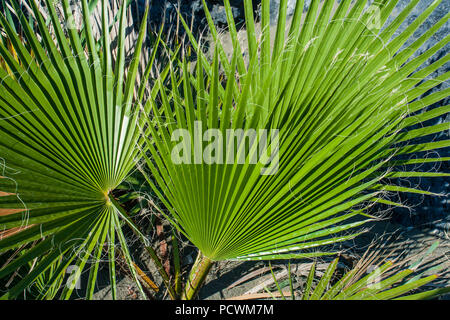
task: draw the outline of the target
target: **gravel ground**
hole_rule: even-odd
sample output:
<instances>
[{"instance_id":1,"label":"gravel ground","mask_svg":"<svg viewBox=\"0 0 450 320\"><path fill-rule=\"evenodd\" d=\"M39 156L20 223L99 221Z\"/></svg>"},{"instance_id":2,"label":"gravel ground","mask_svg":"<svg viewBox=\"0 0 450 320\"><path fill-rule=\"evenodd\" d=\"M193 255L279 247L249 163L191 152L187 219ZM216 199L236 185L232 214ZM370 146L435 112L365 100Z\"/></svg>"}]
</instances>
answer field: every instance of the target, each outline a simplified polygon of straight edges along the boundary
<instances>
[{"instance_id":1,"label":"gravel ground","mask_svg":"<svg viewBox=\"0 0 450 320\"><path fill-rule=\"evenodd\" d=\"M431 255L426 256L421 265L422 271L437 265L443 266L439 273L439 278L429 285L423 288L429 290L439 287L450 286L450 238L439 237L432 233L432 229L425 228L420 230L413 228L406 229L398 224L387 221L378 221L369 225L370 231L351 241L344 242L333 248L338 251L342 250L343 254L338 265L338 270L348 269L362 257L372 243L380 245L370 247L370 252L382 256L389 254L390 259L400 256L402 260L410 258L415 261L426 252L433 243L439 240L439 245ZM276 292L269 269L269 262L238 262L228 261L216 263L209 274L204 285L199 294L199 299L230 299L253 293L264 293L264 285ZM121 300L144 300L132 279L128 276L123 276L123 272L119 272L119 277L117 283L117 298ZM291 271L294 276L294 290L300 293L312 260L292 260L291 265ZM158 286L163 288L162 280L159 276L153 263L141 250L135 250L134 253L136 262L142 269ZM95 300L111 300L112 298L107 267L106 263L99 273L98 289L93 296ZM274 261L272 265L275 274L280 283L287 279L287 263ZM195 251L191 246L183 249L185 275L189 269L195 256ZM317 269L317 275L321 275L333 257L319 259ZM163 289L158 293L152 292L154 299L169 299ZM79 296L82 297L88 273L83 276ZM450 300L450 294L440 299ZM249 277L245 281L241 281L244 277ZM429 270L426 275L432 274Z\"/></svg>"},{"instance_id":2,"label":"gravel ground","mask_svg":"<svg viewBox=\"0 0 450 320\"><path fill-rule=\"evenodd\" d=\"M345 252L345 257L349 257L356 262L364 253L370 244L376 239L375 243L383 243L382 247L370 249L382 256L384 250L393 257L400 256L405 259L422 254L436 241L440 242L439 247L422 261L422 266L429 268L438 264L442 264L443 268L437 282L425 288L431 289L437 286L450 286L450 243L449 239L439 238L428 230L423 231L415 229L398 232L400 225L387 222L377 222L372 224L371 231L350 242L343 243L341 247ZM253 292L260 288L262 283L273 284L271 273L267 271L263 274L256 276L242 284L229 288L234 283L246 275L268 266L267 262L223 262L216 265L208 277L205 285L200 292L200 299L228 299ZM291 270L294 275L294 288L298 288L304 283L311 261L305 260L301 261L292 261ZM280 282L286 279L287 263L272 263L275 275L280 275ZM317 270L319 275L327 266L331 259L320 259ZM348 261L342 258L340 268L348 267ZM450 299L450 295L446 295L443 299ZM427 275L432 273L426 271ZM257 292L264 292L263 289Z\"/></svg>"}]
</instances>

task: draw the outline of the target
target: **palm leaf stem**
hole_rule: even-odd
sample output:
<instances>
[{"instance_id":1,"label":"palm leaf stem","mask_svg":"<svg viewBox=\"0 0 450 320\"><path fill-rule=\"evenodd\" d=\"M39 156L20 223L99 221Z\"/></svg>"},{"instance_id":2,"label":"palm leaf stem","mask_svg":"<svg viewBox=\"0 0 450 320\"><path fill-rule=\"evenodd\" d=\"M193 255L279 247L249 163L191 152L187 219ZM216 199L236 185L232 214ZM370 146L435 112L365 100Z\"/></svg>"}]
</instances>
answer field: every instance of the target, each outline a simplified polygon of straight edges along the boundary
<instances>
[{"instance_id":1,"label":"palm leaf stem","mask_svg":"<svg viewBox=\"0 0 450 320\"><path fill-rule=\"evenodd\" d=\"M195 262L192 268L187 282L186 287L183 293L182 300L193 300L198 295L199 291L203 284L214 263L214 262L207 257L200 251L199 251Z\"/></svg>"}]
</instances>

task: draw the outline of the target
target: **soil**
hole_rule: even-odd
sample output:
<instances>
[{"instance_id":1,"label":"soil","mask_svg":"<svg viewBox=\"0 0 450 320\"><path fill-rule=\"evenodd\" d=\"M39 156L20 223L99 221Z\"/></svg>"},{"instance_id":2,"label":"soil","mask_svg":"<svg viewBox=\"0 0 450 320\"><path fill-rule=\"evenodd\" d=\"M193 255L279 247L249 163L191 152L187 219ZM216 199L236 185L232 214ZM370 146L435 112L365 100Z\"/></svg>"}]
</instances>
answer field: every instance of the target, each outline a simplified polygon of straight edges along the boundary
<instances>
[{"instance_id":1,"label":"soil","mask_svg":"<svg viewBox=\"0 0 450 320\"><path fill-rule=\"evenodd\" d=\"M347 269L361 258L369 248L371 253L376 252L379 257L389 255L389 259L399 258L402 260L409 259L414 262L428 250L433 243L439 240L439 245L430 255L426 256L417 272L439 265L443 267L439 272L439 276L437 280L423 288L428 290L438 287L450 286L450 237L441 237L435 234L432 229L422 229L410 228L406 231L403 226L387 221L372 222L368 232L351 241L342 243L338 249L342 251L338 269ZM224 261L215 263L205 283L199 294L199 299L230 299L253 293L265 293L263 283L272 291L276 291L270 271L268 262L260 261L250 262ZM152 292L153 299L169 299L153 262L144 253L143 252L139 257L135 258L144 271L162 290L158 293ZM145 298L139 291L136 285L130 276L122 276L117 283L117 299L124 300L140 300ZM292 260L291 265L294 283L294 291L299 292L307 275L312 260ZM108 300L112 299L110 286L108 284L108 272L106 268L101 272L99 290L94 294L94 299L101 300ZM288 261L274 261L272 265L273 270L280 283L287 279ZM183 249L185 268L187 272L195 257L194 249L190 246ZM318 276L323 271L334 257L319 259L317 269ZM450 294L439 299L450 300ZM238 282L244 277L250 277L242 282ZM428 271L426 275L433 274Z\"/></svg>"}]
</instances>

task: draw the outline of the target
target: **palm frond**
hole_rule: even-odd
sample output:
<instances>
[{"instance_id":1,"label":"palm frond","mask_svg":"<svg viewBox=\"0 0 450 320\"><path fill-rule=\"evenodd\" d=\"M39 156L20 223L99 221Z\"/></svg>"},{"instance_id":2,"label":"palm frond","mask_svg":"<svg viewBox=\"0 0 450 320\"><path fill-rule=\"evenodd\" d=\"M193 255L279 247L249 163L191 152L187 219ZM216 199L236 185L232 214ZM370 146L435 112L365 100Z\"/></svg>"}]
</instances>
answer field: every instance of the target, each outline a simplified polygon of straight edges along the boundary
<instances>
[{"instance_id":1,"label":"palm frond","mask_svg":"<svg viewBox=\"0 0 450 320\"><path fill-rule=\"evenodd\" d=\"M171 87L161 87L151 103L152 116L148 118L149 127L142 128L148 149L141 152L151 173L146 175L149 184L168 210L167 218L210 260L264 260L309 257L333 253L328 250L314 251L321 247L358 236L353 230L367 222L367 209L389 192L411 192L391 185L399 177L432 176L449 176L443 173L434 173L395 171L391 169L402 155L448 147L449 140L422 144L400 144L411 139L448 129L444 124L406 133L404 129L428 116L415 117L415 113L449 96L447 89L421 99L429 90L448 80L448 72L429 80L432 74L448 61L448 54L425 68L420 67L448 43L448 36L419 56L413 57L414 52L442 26L448 21L448 14L406 48L401 48L442 1L435 1L402 32L394 37L396 31L419 1L413 1L391 22L386 24L398 1L377 1L377 10L366 9L366 1L314 2L304 14L302 1L298 1L290 28L285 32L286 0L280 2L280 15L272 47L268 13L269 0L262 1L261 39L257 34L250 0L245 0L248 54L244 57L232 17L230 3L226 0L225 4L233 47L232 57L229 61L212 22L210 26L215 45L214 58L210 61L180 16L192 45L197 52L197 67L192 69L186 61L181 61L182 75L171 71ZM226 139L228 130L256 131L256 141L267 141L262 150L246 136L237 141ZM447 105L438 111L430 111L429 118L449 112ZM379 27L370 26L375 12L379 12ZM259 155L261 160L256 163L251 161ZM241 155L246 163L238 162ZM260 132L266 129L267 138ZM445 157L433 161L447 161Z\"/></svg>"},{"instance_id":2,"label":"palm frond","mask_svg":"<svg viewBox=\"0 0 450 320\"><path fill-rule=\"evenodd\" d=\"M145 76L136 84L142 46L146 35L147 9L136 41L131 63L126 67L125 34L127 5L124 0L119 8L117 37L111 38L110 32L109 1L101 1L101 36L94 36L91 22L92 2L81 1L83 25L82 31L67 22L71 20L72 12L67 0L62 2L64 17L59 17L52 1L48 0L45 7L50 21L45 21L36 1L28 2L38 25L36 30L30 26L17 1L11 1L24 33L24 41L20 39L13 26L4 15L0 14L1 30L11 42L18 58L14 57L4 43L0 43L0 55L11 72L0 68L0 156L5 160L2 175L9 179L0 179L0 190L9 194L0 198L0 226L4 234L0 242L0 253L37 241L33 247L26 246L21 255L0 269L0 279L33 260L39 258L33 269L1 298L12 300L44 273L51 269L51 275L45 282L45 291L53 290L54 284L59 283L69 265L75 266L77 271L60 293L60 298L69 298L83 270L90 263L87 298L91 298L95 287L100 258L104 255L108 255L113 295L115 297L115 268L116 246L120 245L126 261L131 267L132 262L121 227L127 220L111 202L111 193L130 173L139 154L136 145L142 144L138 127L141 100L137 99L137 88L146 81ZM112 38L117 39L116 59L113 58ZM141 290L134 268L130 268ZM28 227L19 232L11 232L24 226ZM49 33L48 22L52 28Z\"/></svg>"},{"instance_id":3,"label":"palm frond","mask_svg":"<svg viewBox=\"0 0 450 320\"><path fill-rule=\"evenodd\" d=\"M345 273L341 276L336 276L336 268L340 258L335 259L328 267L320 278L316 279L315 273L312 267L307 279L307 283L317 283L313 289L308 285L302 295L302 300L389 300L393 299L408 300L431 299L450 292L450 287L445 287L429 290L423 290L424 286L430 283L438 277L438 273L444 266L439 264L434 267L418 271L419 266L424 258L431 253L440 244L437 242L430 247L429 251L421 256L419 260L407 266L408 260L402 262L395 259L380 261L378 265L371 264L363 258L357 263L355 267ZM423 292L413 293L421 288ZM430 275L424 274L429 272L435 273Z\"/></svg>"}]
</instances>

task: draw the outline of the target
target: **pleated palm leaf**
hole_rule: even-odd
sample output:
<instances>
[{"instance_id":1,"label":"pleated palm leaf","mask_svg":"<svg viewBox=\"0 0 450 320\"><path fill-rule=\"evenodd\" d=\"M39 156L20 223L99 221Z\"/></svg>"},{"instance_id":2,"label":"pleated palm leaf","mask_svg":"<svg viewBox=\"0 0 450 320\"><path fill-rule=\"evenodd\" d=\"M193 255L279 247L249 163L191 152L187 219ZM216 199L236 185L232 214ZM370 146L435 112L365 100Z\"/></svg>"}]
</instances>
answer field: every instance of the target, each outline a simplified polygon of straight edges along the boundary
<instances>
[{"instance_id":1,"label":"pleated palm leaf","mask_svg":"<svg viewBox=\"0 0 450 320\"><path fill-rule=\"evenodd\" d=\"M124 221L131 223L119 210L111 193L133 169L138 150L135 146L142 143L137 125L139 121L135 106L141 102L149 72L145 73L141 85L135 82L141 50L146 33L147 8L135 47L133 60L129 67L125 67L124 43L125 39L126 3L122 2L119 13L117 59L112 59L108 1L102 1L102 38L93 37L88 1L82 0L84 29L82 33L67 22L73 17L68 0L61 2L65 15L63 19L59 19L52 1L45 2L53 30L53 38L35 1L29 3L39 29L31 29L24 14L17 15L25 37L22 42L10 21L2 14L0 20L3 36L10 40L17 55L17 60L4 44L0 42L0 55L9 70L0 68L0 156L3 160L0 184L0 224L1 228L0 253L19 248L21 254L0 269L0 279L33 262L27 274L3 295L1 299L12 299L20 294L44 273L48 275L44 283L38 281L46 289L40 292L41 297L53 298L69 265L75 266L75 272L59 294L61 298L69 298L84 268L90 263L87 298L91 298L95 288L100 258L105 257L109 262L113 298L116 297L115 261L118 243L122 254L130 267L132 262L121 227ZM15 11L21 13L18 1L12 1ZM130 268L141 291L134 269Z\"/></svg>"},{"instance_id":2,"label":"pleated palm leaf","mask_svg":"<svg viewBox=\"0 0 450 320\"><path fill-rule=\"evenodd\" d=\"M316 262L312 263L299 295L302 300L415 300L432 299L450 293L450 287L439 287L428 291L424 287L437 278L439 273L445 273L445 265L436 262L432 267L427 267L422 261L437 248L440 242L436 242L428 248L427 252L414 261L412 257L391 257L392 251L387 257L379 256L372 251L371 245L355 266L341 274L338 270L339 264L339 257L332 261L319 277L317 273ZM289 294L282 293L283 283L276 280L275 276L272 272L275 284L281 297L285 300L289 295L294 301L295 295L292 275L289 271L288 281L284 281L285 286L290 286ZM414 292L421 288L421 292Z\"/></svg>"},{"instance_id":3,"label":"pleated palm leaf","mask_svg":"<svg viewBox=\"0 0 450 320\"><path fill-rule=\"evenodd\" d=\"M368 249L354 267L334 281L335 273L339 259L335 259L328 267L320 278L315 276L315 262L311 267L302 296L302 300L415 300L432 299L450 293L450 287L440 287L430 290L424 290L425 286L437 278L440 273L445 273L445 266L438 262L429 267L424 262L425 258L429 255L440 245L436 240L425 253L420 255L417 259L410 258L391 257L392 253L385 257L379 257ZM421 292L413 293L421 288Z\"/></svg>"},{"instance_id":4,"label":"pleated palm leaf","mask_svg":"<svg viewBox=\"0 0 450 320\"><path fill-rule=\"evenodd\" d=\"M182 19L192 45L197 52L197 66L193 72L185 60L180 80L173 71L171 88L161 88L158 99L150 101L153 114L147 138L148 152L142 152L150 171L147 180L169 211L167 217L199 250L199 256L192 269L184 298L193 298L214 260L262 260L300 258L330 254L334 250L319 247L353 238L360 232L353 232L371 218L366 209L376 203L396 204L383 198L387 192L413 192L429 194L425 191L400 187L395 184L396 178L444 176L449 174L430 172L409 172L410 165L450 160L442 158L408 160L411 153L439 149L450 145L449 140L420 144L403 143L448 129L448 123L410 131L404 129L449 112L448 105L427 112L427 107L447 97L450 91L446 89L421 98L427 92L448 79L448 72L432 79L425 79L449 61L449 54L419 70L420 66L448 43L448 36L419 56L412 58L413 54L448 21L448 14L405 49L399 50L441 2L437 0L397 36L393 36L418 2L414 0L387 25L383 28L398 1L382 1L367 9L365 1L313 1L307 11L303 12L304 1L298 1L290 27L286 33L287 0L281 1L275 37L271 42L269 0L262 1L261 38L256 29L250 0L245 0L248 53L244 54L233 19L230 4L225 0L225 7L233 49L232 58L228 58L205 4L205 11L215 45L214 58L210 61ZM227 139L227 130L244 130L240 141ZM256 142L248 144L250 129L257 131ZM244 164L239 162L241 155L246 160ZM256 164L254 156L262 156ZM406 160L398 160L400 156L407 156ZM379 26L372 24L378 18Z\"/></svg>"},{"instance_id":5,"label":"pleated palm leaf","mask_svg":"<svg viewBox=\"0 0 450 320\"><path fill-rule=\"evenodd\" d=\"M438 275L432 275L414 274L415 270L407 268L403 270L399 270L390 275L386 275L386 271L393 267L393 263L389 261L365 275L358 278L354 283L350 283L352 279L360 270L356 268L351 270L345 274L336 282L332 284L331 279L335 271L338 260L336 258L323 275L313 290L311 286L314 279L314 271L313 267L307 281L307 286L302 295L302 300L419 300L432 299L446 294L450 292L450 288L439 288L415 293L411 293L436 279Z\"/></svg>"}]
</instances>

